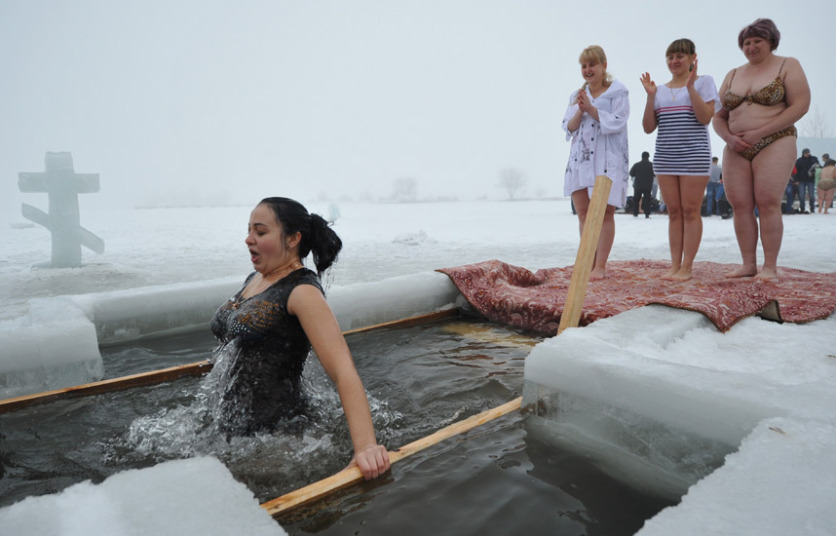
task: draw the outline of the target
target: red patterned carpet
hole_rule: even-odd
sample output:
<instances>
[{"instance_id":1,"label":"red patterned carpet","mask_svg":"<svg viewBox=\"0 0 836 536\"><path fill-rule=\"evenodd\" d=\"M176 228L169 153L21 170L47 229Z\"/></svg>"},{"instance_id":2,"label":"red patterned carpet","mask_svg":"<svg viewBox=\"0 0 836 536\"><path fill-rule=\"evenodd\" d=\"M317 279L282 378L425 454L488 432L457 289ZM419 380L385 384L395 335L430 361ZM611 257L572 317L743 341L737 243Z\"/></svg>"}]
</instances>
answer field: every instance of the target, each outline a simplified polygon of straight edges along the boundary
<instances>
[{"instance_id":1,"label":"red patterned carpet","mask_svg":"<svg viewBox=\"0 0 836 536\"><path fill-rule=\"evenodd\" d=\"M779 268L779 280L775 282L760 282L750 278L728 279L724 276L739 266L706 262L695 262L692 280L684 282L665 281L660 278L670 266L667 261L636 260L632 261L610 261L607 266L608 276L605 280L589 282L579 325L585 325L630 309L650 304L659 304L703 313L720 331L726 331L743 318L757 314L775 320L800 323L828 317L836 308L836 273L823 274L788 268ZM492 321L547 335L556 335L571 278L573 267L543 269L533 272L495 260L437 270L449 276L469 303L480 313Z\"/></svg>"}]
</instances>

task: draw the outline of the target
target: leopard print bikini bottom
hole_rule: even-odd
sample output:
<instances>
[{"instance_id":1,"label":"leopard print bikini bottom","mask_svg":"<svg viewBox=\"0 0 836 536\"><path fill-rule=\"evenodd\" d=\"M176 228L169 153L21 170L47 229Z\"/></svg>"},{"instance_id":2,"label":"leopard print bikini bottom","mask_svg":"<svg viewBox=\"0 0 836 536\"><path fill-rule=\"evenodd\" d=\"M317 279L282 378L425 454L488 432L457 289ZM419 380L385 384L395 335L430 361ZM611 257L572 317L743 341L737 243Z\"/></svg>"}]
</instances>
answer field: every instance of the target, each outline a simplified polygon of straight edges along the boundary
<instances>
[{"instance_id":1,"label":"leopard print bikini bottom","mask_svg":"<svg viewBox=\"0 0 836 536\"><path fill-rule=\"evenodd\" d=\"M797 136L797 130L793 125L772 134L762 138L749 148L737 153L751 162L757 155L761 151L773 142L784 137L791 136Z\"/></svg>"}]
</instances>

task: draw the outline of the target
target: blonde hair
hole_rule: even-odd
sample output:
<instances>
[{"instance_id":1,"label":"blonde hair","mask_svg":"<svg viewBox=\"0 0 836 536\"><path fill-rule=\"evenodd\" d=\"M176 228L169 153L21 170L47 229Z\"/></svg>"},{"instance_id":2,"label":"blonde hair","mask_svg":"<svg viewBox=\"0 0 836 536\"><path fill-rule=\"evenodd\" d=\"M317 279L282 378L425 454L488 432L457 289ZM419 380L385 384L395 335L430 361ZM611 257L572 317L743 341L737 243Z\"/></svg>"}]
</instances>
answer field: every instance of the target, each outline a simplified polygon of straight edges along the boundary
<instances>
[{"instance_id":1,"label":"blonde hair","mask_svg":"<svg viewBox=\"0 0 836 536\"><path fill-rule=\"evenodd\" d=\"M607 63L607 58L603 48L597 45L592 45L584 48L579 57L579 63L599 63L604 67ZM612 83L613 79L612 75L605 69L603 85L606 87Z\"/></svg>"}]
</instances>

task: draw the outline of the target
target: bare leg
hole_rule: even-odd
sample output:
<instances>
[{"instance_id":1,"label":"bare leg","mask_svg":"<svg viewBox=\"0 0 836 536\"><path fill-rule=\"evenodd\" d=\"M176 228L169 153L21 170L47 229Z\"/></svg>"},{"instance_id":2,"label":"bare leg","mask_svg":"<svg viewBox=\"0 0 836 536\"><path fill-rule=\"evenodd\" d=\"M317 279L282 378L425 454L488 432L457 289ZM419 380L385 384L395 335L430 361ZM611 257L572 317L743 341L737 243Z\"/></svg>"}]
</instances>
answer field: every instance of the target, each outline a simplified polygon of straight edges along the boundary
<instances>
[{"instance_id":1,"label":"bare leg","mask_svg":"<svg viewBox=\"0 0 836 536\"><path fill-rule=\"evenodd\" d=\"M590 200L587 190L583 189L584 190L578 190L572 193L571 197L576 210L579 222L579 231L581 237L582 235L585 221L589 206Z\"/></svg>"},{"instance_id":2,"label":"bare leg","mask_svg":"<svg viewBox=\"0 0 836 536\"><path fill-rule=\"evenodd\" d=\"M754 195L760 221L760 236L764 253L764 263L758 279L777 279L777 260L781 245L783 233L783 224L781 210L781 201L784 189L791 172L796 154L796 139L791 136L775 141L763 150L752 162L752 171L757 180L754 184Z\"/></svg>"},{"instance_id":3,"label":"bare leg","mask_svg":"<svg viewBox=\"0 0 836 536\"><path fill-rule=\"evenodd\" d=\"M822 199L822 203L824 206L824 214L829 214L829 208L834 198L834 193L836 193L836 190L832 189L831 190L825 191Z\"/></svg>"},{"instance_id":4,"label":"bare leg","mask_svg":"<svg viewBox=\"0 0 836 536\"><path fill-rule=\"evenodd\" d=\"M680 203L682 212L683 224L682 247L682 261L680 267L673 279L683 281L691 279L693 263L700 246L703 229L701 213L701 206L709 176L686 176L679 178Z\"/></svg>"},{"instance_id":5,"label":"bare leg","mask_svg":"<svg viewBox=\"0 0 836 536\"><path fill-rule=\"evenodd\" d=\"M741 267L725 276L732 278L753 276L757 274L757 259L758 223L754 214L755 204L753 176L750 162L727 147L724 149L723 170L725 193L734 211L734 224L736 236L743 263ZM786 176L785 183L790 177Z\"/></svg>"},{"instance_id":6,"label":"bare leg","mask_svg":"<svg viewBox=\"0 0 836 536\"><path fill-rule=\"evenodd\" d=\"M605 212L601 233L597 247L592 271L590 273L590 280L598 280L603 279L606 275L606 263L614 241L615 231L614 215L615 207L608 205ZM579 228L580 234L582 237L590 200L588 190L584 189L572 192L572 197L577 213L579 220Z\"/></svg>"},{"instance_id":7,"label":"bare leg","mask_svg":"<svg viewBox=\"0 0 836 536\"><path fill-rule=\"evenodd\" d=\"M680 185L678 176L666 175L657 176L660 190L665 200L667 208L669 221L668 226L669 244L671 259L671 268L661 279L670 280L674 279L680 268L682 263L683 243L684 223L681 202L681 197L679 189Z\"/></svg>"},{"instance_id":8,"label":"bare leg","mask_svg":"<svg viewBox=\"0 0 836 536\"><path fill-rule=\"evenodd\" d=\"M606 264L614 242L615 232L615 224L614 220L615 206L607 205L603 220L593 268L590 274L590 280L599 280L606 277Z\"/></svg>"}]
</instances>

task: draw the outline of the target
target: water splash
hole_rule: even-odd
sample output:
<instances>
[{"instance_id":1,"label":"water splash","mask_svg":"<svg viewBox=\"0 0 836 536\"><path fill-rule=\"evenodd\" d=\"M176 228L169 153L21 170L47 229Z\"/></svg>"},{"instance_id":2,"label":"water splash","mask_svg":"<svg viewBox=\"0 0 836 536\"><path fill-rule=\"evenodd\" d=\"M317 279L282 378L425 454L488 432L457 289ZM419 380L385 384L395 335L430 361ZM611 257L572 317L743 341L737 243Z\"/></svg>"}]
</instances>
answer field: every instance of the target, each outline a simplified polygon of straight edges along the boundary
<instances>
[{"instance_id":1,"label":"water splash","mask_svg":"<svg viewBox=\"0 0 836 536\"><path fill-rule=\"evenodd\" d=\"M318 360L312 354L307 361L302 378L302 389L307 401L305 414L280 422L274 432L245 436L230 436L223 430L220 407L224 391L235 379L231 372L238 354L235 343L216 350L213 370L202 379L197 389L178 404L132 420L124 437L109 449L114 458L149 458L155 462L204 455L213 455L225 462L234 471L259 479L269 473L273 479L282 474L287 478L303 479L309 477L312 460L322 459L348 461L352 458L353 449L338 394ZM403 418L402 414L389 408L387 403L369 396L376 429L394 428Z\"/></svg>"}]
</instances>

